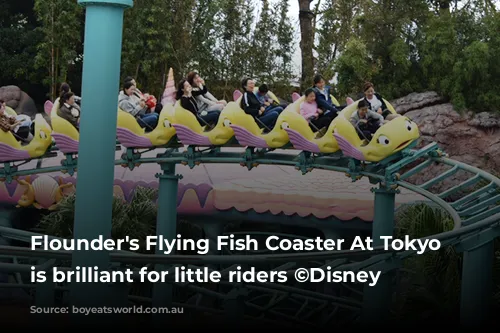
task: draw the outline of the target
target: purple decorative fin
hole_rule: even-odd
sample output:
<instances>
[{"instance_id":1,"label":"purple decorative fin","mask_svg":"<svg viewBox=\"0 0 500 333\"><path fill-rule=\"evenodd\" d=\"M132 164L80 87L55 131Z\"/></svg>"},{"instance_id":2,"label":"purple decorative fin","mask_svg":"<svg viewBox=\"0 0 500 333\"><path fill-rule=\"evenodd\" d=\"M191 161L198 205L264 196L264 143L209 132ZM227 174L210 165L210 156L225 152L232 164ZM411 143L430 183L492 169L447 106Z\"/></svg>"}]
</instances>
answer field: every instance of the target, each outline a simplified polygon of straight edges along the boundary
<instances>
[{"instance_id":1,"label":"purple decorative fin","mask_svg":"<svg viewBox=\"0 0 500 333\"><path fill-rule=\"evenodd\" d=\"M44 104L44 112L48 115L50 116L51 110L52 112L53 104L51 101L47 100Z\"/></svg>"},{"instance_id":2,"label":"purple decorative fin","mask_svg":"<svg viewBox=\"0 0 500 333\"><path fill-rule=\"evenodd\" d=\"M231 128L234 130L235 136L238 141L240 145L245 146L259 148L269 148L269 147L265 140L253 134L246 129L240 126L235 125L231 125Z\"/></svg>"},{"instance_id":3,"label":"purple decorative fin","mask_svg":"<svg viewBox=\"0 0 500 333\"><path fill-rule=\"evenodd\" d=\"M78 152L78 146L79 142L73 139L66 135L58 133L53 133L52 135L56 142L56 146L57 146L59 150L65 154L74 153Z\"/></svg>"},{"instance_id":4,"label":"purple decorative fin","mask_svg":"<svg viewBox=\"0 0 500 333\"><path fill-rule=\"evenodd\" d=\"M291 143L293 144L294 148L299 150L316 153L320 153L320 149L319 149L318 145L306 139L298 132L292 129L288 128L284 129L288 134Z\"/></svg>"},{"instance_id":5,"label":"purple decorative fin","mask_svg":"<svg viewBox=\"0 0 500 333\"><path fill-rule=\"evenodd\" d=\"M201 206L201 207L205 207L206 202L208 198L209 194L213 189L211 185L205 183L197 185L190 183L187 184L179 183L178 190L178 196L177 205L179 206L184 198L186 191L190 189L195 191Z\"/></svg>"},{"instance_id":6,"label":"purple decorative fin","mask_svg":"<svg viewBox=\"0 0 500 333\"><path fill-rule=\"evenodd\" d=\"M343 153L346 157L351 157L358 160L363 161L365 160L365 158L361 151L360 151L353 145L342 136L340 135L335 131L334 136L336 139L339 146Z\"/></svg>"},{"instance_id":7,"label":"purple decorative fin","mask_svg":"<svg viewBox=\"0 0 500 333\"><path fill-rule=\"evenodd\" d=\"M134 133L128 129L119 127L117 129L117 137L120 144L127 148L148 148L153 147L151 141L147 138L138 135Z\"/></svg>"},{"instance_id":8,"label":"purple decorative fin","mask_svg":"<svg viewBox=\"0 0 500 333\"><path fill-rule=\"evenodd\" d=\"M235 90L233 93L233 101L237 101L239 97L240 98L242 95L242 94L240 90Z\"/></svg>"},{"instance_id":9,"label":"purple decorative fin","mask_svg":"<svg viewBox=\"0 0 500 333\"><path fill-rule=\"evenodd\" d=\"M4 143L0 143L0 162L17 161L25 160L30 159L30 157L27 151L14 148Z\"/></svg>"},{"instance_id":10,"label":"purple decorative fin","mask_svg":"<svg viewBox=\"0 0 500 333\"><path fill-rule=\"evenodd\" d=\"M14 196L18 186L18 183L16 182L12 182L10 183L4 182L4 184L8 192L10 198L12 198Z\"/></svg>"},{"instance_id":11,"label":"purple decorative fin","mask_svg":"<svg viewBox=\"0 0 500 333\"><path fill-rule=\"evenodd\" d=\"M207 136L199 135L201 134L196 133L186 126L178 124L172 124L176 130L177 136L182 143L186 145L209 146L213 145L212 144Z\"/></svg>"},{"instance_id":12,"label":"purple decorative fin","mask_svg":"<svg viewBox=\"0 0 500 333\"><path fill-rule=\"evenodd\" d=\"M294 102L296 101L301 97L300 94L299 94L295 92L292 94L292 101Z\"/></svg>"}]
</instances>

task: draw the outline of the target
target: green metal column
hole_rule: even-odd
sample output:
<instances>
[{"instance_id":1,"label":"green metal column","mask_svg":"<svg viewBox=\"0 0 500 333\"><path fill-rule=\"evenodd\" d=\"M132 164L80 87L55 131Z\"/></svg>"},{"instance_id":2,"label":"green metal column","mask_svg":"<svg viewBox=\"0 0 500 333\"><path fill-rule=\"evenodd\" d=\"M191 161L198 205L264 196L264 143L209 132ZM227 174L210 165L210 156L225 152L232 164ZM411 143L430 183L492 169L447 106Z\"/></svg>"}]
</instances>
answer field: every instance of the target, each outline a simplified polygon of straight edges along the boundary
<instances>
[{"instance_id":1,"label":"green metal column","mask_svg":"<svg viewBox=\"0 0 500 333\"><path fill-rule=\"evenodd\" d=\"M162 236L167 240L172 240L176 238L177 212L178 188L178 182L183 176L175 174L175 164L167 163L161 165L163 173L155 175L159 180L158 205L156 236ZM152 305L155 307L172 307L172 285L167 283L155 283L153 289ZM170 269L167 265L156 265L155 270L159 272ZM165 319L169 315L161 314L156 314L157 318ZM163 254L163 251L156 250L156 254Z\"/></svg>"},{"instance_id":2,"label":"green metal column","mask_svg":"<svg viewBox=\"0 0 500 333\"><path fill-rule=\"evenodd\" d=\"M116 133L118 99L124 10L133 5L133 0L79 0L78 3L86 7L83 72L82 77L82 112L80 126L80 136L78 160L78 174L74 228L74 238L79 239L94 239L99 236L110 237L111 229ZM105 285L86 283L74 283L71 287L71 304L78 306L103 306L109 301L109 295ZM108 270L109 252L85 251L73 253L73 267L97 267L101 270Z\"/></svg>"},{"instance_id":3,"label":"green metal column","mask_svg":"<svg viewBox=\"0 0 500 333\"><path fill-rule=\"evenodd\" d=\"M208 255L219 255L222 253L217 248L217 241L218 237L222 235L224 229L224 225L219 221L210 220L210 218L205 221L201 221L201 223L197 223L203 230L205 235L205 239L209 239L209 251ZM206 266L216 269L220 265L209 264Z\"/></svg>"},{"instance_id":4,"label":"green metal column","mask_svg":"<svg viewBox=\"0 0 500 333\"><path fill-rule=\"evenodd\" d=\"M242 323L244 319L245 311L245 299L248 295L248 290L244 286L240 286L233 289L226 295L224 302L225 325L240 328Z\"/></svg>"},{"instance_id":5,"label":"green metal column","mask_svg":"<svg viewBox=\"0 0 500 333\"><path fill-rule=\"evenodd\" d=\"M1 227L5 227L12 228L11 218L10 216L10 212L4 211L5 210L0 210L0 225ZM0 283L8 283L9 281L9 274L2 272L0 272ZM10 240L1 236L0 237L0 246L9 246L11 242L10 241ZM3 297L9 293L6 289L0 289L0 297ZM10 259L4 258L6 259L0 259L0 263L10 263Z\"/></svg>"},{"instance_id":6,"label":"green metal column","mask_svg":"<svg viewBox=\"0 0 500 333\"><path fill-rule=\"evenodd\" d=\"M362 316L363 324L368 324L383 323L387 318L390 313L391 298L391 286L392 278L391 274L383 274L376 285L371 287L366 284L364 290L363 311ZM394 228L395 195L397 191L390 189L386 189L381 186L379 189L371 189L375 193L374 208L374 218L372 230L373 247L383 245L384 241L379 237L384 236L393 236Z\"/></svg>"},{"instance_id":7,"label":"green metal column","mask_svg":"<svg viewBox=\"0 0 500 333\"><path fill-rule=\"evenodd\" d=\"M460 314L461 324L469 326L475 326L485 324L489 317L489 311L491 303L492 295L493 265L494 253L494 244L492 240L472 249L469 249L463 253L462 282L461 283L461 309Z\"/></svg>"}]
</instances>

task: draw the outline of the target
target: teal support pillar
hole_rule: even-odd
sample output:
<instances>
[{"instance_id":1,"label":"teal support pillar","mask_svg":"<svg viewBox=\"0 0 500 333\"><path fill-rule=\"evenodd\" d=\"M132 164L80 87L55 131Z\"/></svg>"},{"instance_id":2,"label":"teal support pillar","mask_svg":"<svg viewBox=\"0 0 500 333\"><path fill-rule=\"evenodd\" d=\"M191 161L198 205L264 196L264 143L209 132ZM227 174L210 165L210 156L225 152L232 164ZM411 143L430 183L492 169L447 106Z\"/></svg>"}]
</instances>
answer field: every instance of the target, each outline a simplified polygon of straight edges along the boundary
<instances>
[{"instance_id":1,"label":"teal support pillar","mask_svg":"<svg viewBox=\"0 0 500 333\"><path fill-rule=\"evenodd\" d=\"M475 327L485 324L489 318L492 295L493 272L494 252L494 241L490 241L468 250L463 253L463 265L462 269L460 317L461 324L466 326Z\"/></svg>"},{"instance_id":2,"label":"teal support pillar","mask_svg":"<svg viewBox=\"0 0 500 333\"><path fill-rule=\"evenodd\" d=\"M364 290L364 296L362 314L363 324L378 324L382 323L389 317L392 298L391 286L392 280L392 274L384 273L380 278L377 284L374 286L365 285ZM373 247L384 245L384 241L379 237L384 236L393 236L394 232L394 222L395 198L396 190L381 188L377 189L372 189L375 195L374 206L374 217L372 231Z\"/></svg>"},{"instance_id":3,"label":"teal support pillar","mask_svg":"<svg viewBox=\"0 0 500 333\"><path fill-rule=\"evenodd\" d=\"M118 99L124 10L133 5L133 0L79 0L78 3L86 7L86 11L82 84L82 109L80 125L80 136L78 160L78 174L74 228L74 238L79 239L94 239L101 235L105 238L110 238L111 228L116 132ZM103 306L109 301L109 294L105 284L73 283L71 287L71 304L78 306ZM73 254L73 267L96 267L100 270L108 270L109 253L94 251L78 251Z\"/></svg>"},{"instance_id":4,"label":"teal support pillar","mask_svg":"<svg viewBox=\"0 0 500 333\"><path fill-rule=\"evenodd\" d=\"M325 228L322 230L324 235L325 239L329 239L336 240L344 238L342 237L341 237L338 231L339 230L336 230L328 228Z\"/></svg>"},{"instance_id":5,"label":"teal support pillar","mask_svg":"<svg viewBox=\"0 0 500 333\"><path fill-rule=\"evenodd\" d=\"M175 164L166 163L160 165L163 173L155 175L159 180L158 205L156 236L163 236L165 240L172 240L176 238L177 224L178 181L183 177L175 174ZM172 307L172 285L168 283L155 283L153 287L153 292L152 303L153 307ZM155 265L155 271L159 272L169 270L168 265ZM169 316L159 313L155 315L156 319L166 320ZM156 254L163 254L163 251L156 250Z\"/></svg>"},{"instance_id":6,"label":"teal support pillar","mask_svg":"<svg viewBox=\"0 0 500 333\"><path fill-rule=\"evenodd\" d=\"M241 323L244 321L244 317L246 308L245 303L245 299L248 295L248 290L244 286L240 286L231 290L226 296L224 303L225 325L233 327L241 327Z\"/></svg>"},{"instance_id":7,"label":"teal support pillar","mask_svg":"<svg viewBox=\"0 0 500 333\"><path fill-rule=\"evenodd\" d=\"M55 300L55 283L53 282L52 265L50 265L45 269L46 275L46 281L42 283L36 283L35 300L36 305L40 307L50 307L54 306ZM38 264L42 266L46 265L49 262L45 259L39 259Z\"/></svg>"},{"instance_id":8,"label":"teal support pillar","mask_svg":"<svg viewBox=\"0 0 500 333\"><path fill-rule=\"evenodd\" d=\"M220 221L212 220L210 218L202 222L201 226L204 232L204 238L209 240L209 251L206 255L223 255L223 252L218 250L217 241L219 236L223 235L224 225ZM205 266L212 270L220 271L222 266L214 264L208 264ZM220 289L220 284L214 284L210 287L214 289L212 290L219 291ZM216 308L216 301L214 300L212 305Z\"/></svg>"},{"instance_id":9,"label":"teal support pillar","mask_svg":"<svg viewBox=\"0 0 500 333\"><path fill-rule=\"evenodd\" d=\"M6 227L11 228L12 226L11 220L10 213L6 211L0 210L0 226L2 227ZM9 275L8 273L0 272L0 283L8 283L9 281ZM9 239L5 238L0 235L0 246L8 246L12 243ZM10 292L5 290L6 289L0 289L0 297L4 297L7 296L9 297ZM0 259L0 263L11 263L10 259L6 258L4 259Z\"/></svg>"},{"instance_id":10,"label":"teal support pillar","mask_svg":"<svg viewBox=\"0 0 500 333\"><path fill-rule=\"evenodd\" d=\"M204 238L209 239L209 253L206 255L217 255L221 254L217 247L217 243L218 237L222 235L224 229L224 225L221 222L212 220L202 221L202 223L198 225L203 229L204 233ZM217 270L218 265L208 264L207 266Z\"/></svg>"}]
</instances>

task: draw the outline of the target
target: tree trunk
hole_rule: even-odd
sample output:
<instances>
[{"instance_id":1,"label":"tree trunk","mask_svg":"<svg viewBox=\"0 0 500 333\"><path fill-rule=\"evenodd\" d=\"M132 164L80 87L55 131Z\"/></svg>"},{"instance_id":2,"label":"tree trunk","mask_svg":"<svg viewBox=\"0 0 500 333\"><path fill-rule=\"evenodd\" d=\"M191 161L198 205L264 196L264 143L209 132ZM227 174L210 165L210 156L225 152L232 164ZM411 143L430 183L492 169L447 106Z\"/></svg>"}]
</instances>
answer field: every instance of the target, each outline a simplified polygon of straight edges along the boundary
<instances>
[{"instance_id":1,"label":"tree trunk","mask_svg":"<svg viewBox=\"0 0 500 333\"><path fill-rule=\"evenodd\" d=\"M439 1L439 9L440 15L449 15L450 13L450 6L451 0L443 0Z\"/></svg>"},{"instance_id":2,"label":"tree trunk","mask_svg":"<svg viewBox=\"0 0 500 333\"><path fill-rule=\"evenodd\" d=\"M55 49L54 30L54 5L52 2L51 7L51 100L55 100L56 96L56 89L55 64L55 52L54 47Z\"/></svg>"},{"instance_id":3,"label":"tree trunk","mask_svg":"<svg viewBox=\"0 0 500 333\"><path fill-rule=\"evenodd\" d=\"M140 62L139 62L136 67L134 79L137 80L138 80L139 72L141 64Z\"/></svg>"},{"instance_id":4,"label":"tree trunk","mask_svg":"<svg viewBox=\"0 0 500 333\"><path fill-rule=\"evenodd\" d=\"M299 4L299 15L301 35L300 47L301 51L302 62L301 85L302 90L313 85L312 81L314 74L314 59L313 55L314 39L313 25L314 13L310 9L311 0L298 0Z\"/></svg>"}]
</instances>

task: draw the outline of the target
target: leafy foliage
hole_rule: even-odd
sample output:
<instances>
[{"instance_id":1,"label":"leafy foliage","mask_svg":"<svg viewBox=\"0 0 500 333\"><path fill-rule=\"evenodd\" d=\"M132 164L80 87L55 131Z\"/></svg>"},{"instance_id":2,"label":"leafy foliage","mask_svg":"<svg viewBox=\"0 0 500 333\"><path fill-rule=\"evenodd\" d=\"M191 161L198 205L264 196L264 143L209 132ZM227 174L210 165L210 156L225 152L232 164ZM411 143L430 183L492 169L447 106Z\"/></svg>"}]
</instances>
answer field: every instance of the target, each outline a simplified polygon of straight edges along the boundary
<instances>
[{"instance_id":1,"label":"leafy foliage","mask_svg":"<svg viewBox=\"0 0 500 333\"><path fill-rule=\"evenodd\" d=\"M156 234L157 214L157 206L158 190L144 187L135 187L132 198L128 202L118 197L114 197L112 205L112 224L111 237L116 240L119 239L124 239L128 236L139 240L141 252L146 248L142 244L148 236ZM37 231L50 235L63 238L72 238L76 198L74 194L63 198L58 205L56 210L42 217L37 227ZM193 239L198 239L202 237L202 230L197 224L184 220L172 222L177 224L177 233L183 235L183 237Z\"/></svg>"},{"instance_id":2,"label":"leafy foliage","mask_svg":"<svg viewBox=\"0 0 500 333\"><path fill-rule=\"evenodd\" d=\"M263 5L261 10L260 17L255 30L255 37L253 38L252 49L256 51L254 59L251 64L252 68L251 75L259 78L261 82L265 82L269 83L273 81L273 70L275 66L275 47L276 43L272 34L270 36L269 32L275 31L276 25L272 17L272 13L269 4L269 0L263 0Z\"/></svg>"},{"instance_id":3,"label":"leafy foliage","mask_svg":"<svg viewBox=\"0 0 500 333\"><path fill-rule=\"evenodd\" d=\"M468 108L479 112L486 111L498 111L499 98L498 94L500 65L497 57L500 21L499 15L491 1L456 1L458 7L452 7L450 1L440 1L434 2L423 0L400 1L396 0L382 0L375 2L362 2L354 18L340 11L333 14L328 10L323 14L325 28L319 29L319 59L324 59L329 63L318 68L331 75L330 65L335 61L334 72L338 72L338 90L342 96L361 92L362 82L370 80L376 84L378 92L390 99L399 97L415 91L434 90L451 100L459 109ZM350 36L346 43L339 35L340 27L347 22L358 33L358 37ZM332 54L330 49L324 47L325 41L336 46L345 45L345 49L338 55ZM340 37L340 41L332 43L336 36ZM341 23L330 24L332 20ZM350 34L343 34L344 39Z\"/></svg>"},{"instance_id":4,"label":"leafy foliage","mask_svg":"<svg viewBox=\"0 0 500 333\"><path fill-rule=\"evenodd\" d=\"M345 49L341 57L337 61L336 67L337 67L339 83L338 88L339 91L347 95L357 93L358 91L357 87L361 86L365 80L370 79L374 74L375 68L371 66L367 60L369 56L366 46L360 39L351 39L346 45Z\"/></svg>"},{"instance_id":5,"label":"leafy foliage","mask_svg":"<svg viewBox=\"0 0 500 333\"><path fill-rule=\"evenodd\" d=\"M133 198L128 202L118 197L114 197L112 209L112 228L111 235L113 239L122 239L128 236L141 240L145 240L145 237L156 233L155 232L157 209L155 202L157 195L157 190L149 188L137 187L134 191ZM47 234L59 237L68 238L73 237L73 227L76 198L74 194L63 198L59 204L57 209L49 214L44 216L37 227L41 229Z\"/></svg>"},{"instance_id":6,"label":"leafy foliage","mask_svg":"<svg viewBox=\"0 0 500 333\"><path fill-rule=\"evenodd\" d=\"M360 93L363 82L367 80L374 82L377 91L389 100L412 92L435 90L452 101L457 107L477 111L498 112L500 77L500 33L500 15L496 6L499 1L485 0L378 0L345 0L299 1L303 13L296 18L290 17L288 0L135 0L133 8L125 10L121 78L131 75L135 77L140 89L158 96L163 92L166 72L173 67L176 81L194 69L205 78L210 90L219 98L230 98L244 76L254 77L261 83L268 83L273 91L283 97L288 97L293 89L289 82L297 74L292 71L293 57L297 47L295 40L301 40L303 65L301 88L310 87L313 72L319 72L329 79L337 77L336 97L340 99ZM53 98L60 83L67 80L77 94L81 79L84 17L83 10L75 0L38 0L14 1L0 0L0 59L3 69L0 75L0 85L17 84L41 105L46 97L39 87L43 83ZM294 28L295 20L306 21L304 34Z\"/></svg>"},{"instance_id":7,"label":"leafy foliage","mask_svg":"<svg viewBox=\"0 0 500 333\"><path fill-rule=\"evenodd\" d=\"M405 268L411 273L403 275L401 283L402 292L397 292L400 315L407 317L416 314L422 315L445 316L455 312L459 304L460 296L461 264L462 259L460 254L455 251L453 247L444 247L437 251L431 251L425 254L405 259ZM402 238L407 234L412 240L449 231L453 228L453 221L449 215L439 208L431 207L425 204L417 204L401 208L396 215L397 224L396 231L396 238Z\"/></svg>"},{"instance_id":8,"label":"leafy foliage","mask_svg":"<svg viewBox=\"0 0 500 333\"><path fill-rule=\"evenodd\" d=\"M275 51L277 58L277 71L275 74L275 80L284 85L289 85L288 79L292 78L292 55L295 49L294 36L294 30L291 24L288 14L289 7L288 0L280 0L273 15L275 17L279 17L278 25L276 28L277 47Z\"/></svg>"},{"instance_id":9,"label":"leafy foliage","mask_svg":"<svg viewBox=\"0 0 500 333\"><path fill-rule=\"evenodd\" d=\"M50 1L44 0L35 0L34 9L41 26L37 28L43 34L44 38L38 45L38 50L35 60L35 68L42 68L46 70L47 75L43 82L50 86L50 98L55 99L58 92L58 85L62 82L66 81L68 68L76 62L78 57L78 50L81 43L82 15L82 9L75 1L69 0Z\"/></svg>"}]
</instances>

